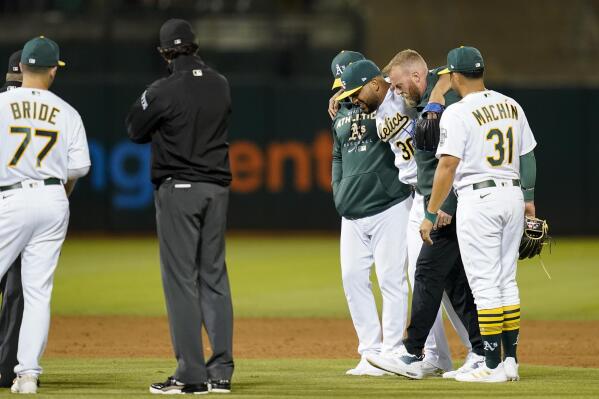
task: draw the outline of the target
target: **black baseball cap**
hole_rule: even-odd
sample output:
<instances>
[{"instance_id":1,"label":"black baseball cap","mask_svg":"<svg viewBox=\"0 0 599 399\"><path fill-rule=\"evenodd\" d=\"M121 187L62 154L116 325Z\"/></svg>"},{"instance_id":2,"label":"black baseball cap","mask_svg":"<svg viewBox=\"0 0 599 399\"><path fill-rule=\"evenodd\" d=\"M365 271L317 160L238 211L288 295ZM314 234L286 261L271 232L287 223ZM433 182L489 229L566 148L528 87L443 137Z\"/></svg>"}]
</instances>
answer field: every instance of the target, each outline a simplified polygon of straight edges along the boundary
<instances>
[{"instance_id":1,"label":"black baseball cap","mask_svg":"<svg viewBox=\"0 0 599 399\"><path fill-rule=\"evenodd\" d=\"M59 59L59 48L56 42L43 36L39 36L28 41L24 46L21 55L20 63L25 65L45 67L63 66L67 65Z\"/></svg>"},{"instance_id":2,"label":"black baseball cap","mask_svg":"<svg viewBox=\"0 0 599 399\"><path fill-rule=\"evenodd\" d=\"M21 58L22 50L18 50L11 55L9 59L8 66L8 73L19 74L21 73L20 65L19 65Z\"/></svg>"},{"instance_id":3,"label":"black baseball cap","mask_svg":"<svg viewBox=\"0 0 599 399\"><path fill-rule=\"evenodd\" d=\"M163 48L168 48L183 44L193 44L195 40L195 35L189 22L182 19L169 19L160 27L160 46Z\"/></svg>"}]
</instances>

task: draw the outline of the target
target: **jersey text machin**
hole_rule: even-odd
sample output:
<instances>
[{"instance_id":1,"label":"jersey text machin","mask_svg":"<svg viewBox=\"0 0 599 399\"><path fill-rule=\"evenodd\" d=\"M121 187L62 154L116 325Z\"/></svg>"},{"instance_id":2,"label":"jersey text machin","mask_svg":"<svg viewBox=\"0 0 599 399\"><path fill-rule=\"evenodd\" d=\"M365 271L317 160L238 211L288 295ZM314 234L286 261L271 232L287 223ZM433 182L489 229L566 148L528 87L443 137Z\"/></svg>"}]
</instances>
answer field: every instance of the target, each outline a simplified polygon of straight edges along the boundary
<instances>
[{"instance_id":1,"label":"jersey text machin","mask_svg":"<svg viewBox=\"0 0 599 399\"><path fill-rule=\"evenodd\" d=\"M517 120L518 118L518 111L516 106L512 104L507 103L500 103L483 106L476 110L471 113L475 118L479 125L480 125L501 119L505 119L510 118Z\"/></svg>"}]
</instances>

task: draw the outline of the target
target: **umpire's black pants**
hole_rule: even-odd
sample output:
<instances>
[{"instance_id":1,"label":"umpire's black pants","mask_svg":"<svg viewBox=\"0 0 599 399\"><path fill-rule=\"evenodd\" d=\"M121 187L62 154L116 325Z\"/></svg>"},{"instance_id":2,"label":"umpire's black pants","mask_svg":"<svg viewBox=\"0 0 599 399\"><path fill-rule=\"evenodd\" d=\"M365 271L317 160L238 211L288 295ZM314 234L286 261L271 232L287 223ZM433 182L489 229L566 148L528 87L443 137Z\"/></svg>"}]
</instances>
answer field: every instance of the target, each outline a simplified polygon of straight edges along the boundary
<instances>
[{"instance_id":1,"label":"umpire's black pants","mask_svg":"<svg viewBox=\"0 0 599 399\"><path fill-rule=\"evenodd\" d=\"M200 182L189 182L170 179L160 185L155 194L155 202L163 284L173 346L178 365L174 377L187 384L205 383L208 379L231 379L234 366L232 352L233 316L230 289L225 261L225 235L229 188L213 184ZM201 325L205 326L213 353L210 359L205 363L201 335Z\"/></svg>"},{"instance_id":2,"label":"umpire's black pants","mask_svg":"<svg viewBox=\"0 0 599 399\"><path fill-rule=\"evenodd\" d=\"M19 256L9 269L0 283L0 289L2 293L2 303L0 313L0 387L7 387L12 385L12 382L16 376L14 372L14 367L18 364L17 355L19 336L24 306L24 301L22 284L21 279L21 264Z\"/></svg>"},{"instance_id":3,"label":"umpire's black pants","mask_svg":"<svg viewBox=\"0 0 599 399\"><path fill-rule=\"evenodd\" d=\"M421 356L427 336L433 325L441 303L443 292L446 292L457 314L468 332L473 352L484 355L478 322L477 310L464 270L458 245L455 218L449 226L430 232L433 245L423 244L416 266L412 300L411 317L407 332L407 338L403 341L408 353Z\"/></svg>"}]
</instances>

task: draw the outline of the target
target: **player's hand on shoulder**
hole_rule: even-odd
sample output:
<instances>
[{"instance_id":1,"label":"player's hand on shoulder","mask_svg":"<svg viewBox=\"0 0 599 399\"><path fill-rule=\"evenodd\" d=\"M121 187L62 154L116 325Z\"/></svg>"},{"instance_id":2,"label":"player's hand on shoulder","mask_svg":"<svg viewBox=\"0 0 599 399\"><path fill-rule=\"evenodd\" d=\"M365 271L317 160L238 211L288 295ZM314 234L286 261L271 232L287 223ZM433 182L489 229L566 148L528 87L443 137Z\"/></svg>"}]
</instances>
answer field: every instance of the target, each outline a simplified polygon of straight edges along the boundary
<instances>
[{"instance_id":1,"label":"player's hand on shoulder","mask_svg":"<svg viewBox=\"0 0 599 399\"><path fill-rule=\"evenodd\" d=\"M526 202L525 203L525 216L528 217L532 217L532 218L536 217L536 211L534 201L528 201Z\"/></svg>"},{"instance_id":2,"label":"player's hand on shoulder","mask_svg":"<svg viewBox=\"0 0 599 399\"><path fill-rule=\"evenodd\" d=\"M341 89L335 93L329 100L328 112L331 119L334 119L340 107L339 101L337 101L337 97L345 90Z\"/></svg>"}]
</instances>

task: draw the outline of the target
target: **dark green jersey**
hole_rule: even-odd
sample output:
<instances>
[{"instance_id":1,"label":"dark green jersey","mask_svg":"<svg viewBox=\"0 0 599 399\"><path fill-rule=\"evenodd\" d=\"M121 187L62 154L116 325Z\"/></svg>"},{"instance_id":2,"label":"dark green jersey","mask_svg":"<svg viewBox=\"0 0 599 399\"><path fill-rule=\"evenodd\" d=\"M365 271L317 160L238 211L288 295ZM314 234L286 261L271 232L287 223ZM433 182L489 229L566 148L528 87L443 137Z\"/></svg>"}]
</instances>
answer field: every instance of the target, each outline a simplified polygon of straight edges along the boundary
<instances>
[{"instance_id":1,"label":"dark green jersey","mask_svg":"<svg viewBox=\"0 0 599 399\"><path fill-rule=\"evenodd\" d=\"M375 119L375 113L365 114L360 108L347 103L343 103L334 120L332 127L334 143L333 148L332 183L335 206L340 215L349 218L360 218L376 214L383 211L407 198L411 193L411 187L404 184L399 181L397 169L394 165L394 155L388 143L380 141L377 135Z\"/></svg>"},{"instance_id":2,"label":"dark green jersey","mask_svg":"<svg viewBox=\"0 0 599 399\"><path fill-rule=\"evenodd\" d=\"M427 203L432 191L433 180L438 162L435 152L422 151L416 149L415 154L415 158L417 165L417 184L419 193L425 197ZM432 91L439 79L437 73L446 67L440 67L429 71L427 78L427 84L426 89L416 109L420 114L428 103ZM442 210L448 214L455 215L457 200L452 190L447 198L441 207ZM461 100L460 96L452 90L445 94L445 107Z\"/></svg>"}]
</instances>

